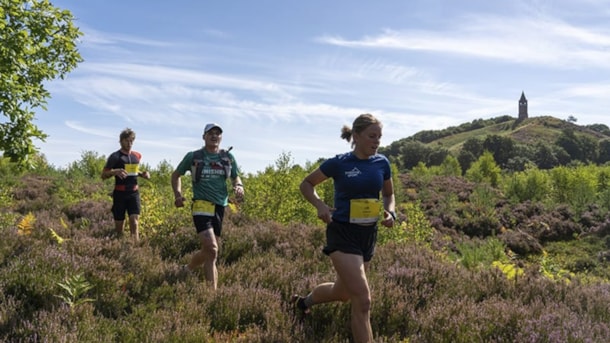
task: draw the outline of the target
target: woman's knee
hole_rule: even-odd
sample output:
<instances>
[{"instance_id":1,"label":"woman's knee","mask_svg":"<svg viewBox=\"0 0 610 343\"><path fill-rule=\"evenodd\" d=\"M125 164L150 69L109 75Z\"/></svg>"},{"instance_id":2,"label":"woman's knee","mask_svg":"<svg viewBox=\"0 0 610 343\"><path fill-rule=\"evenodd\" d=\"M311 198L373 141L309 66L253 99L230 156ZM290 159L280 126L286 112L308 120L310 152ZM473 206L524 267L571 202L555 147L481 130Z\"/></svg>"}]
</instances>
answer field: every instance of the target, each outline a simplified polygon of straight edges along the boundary
<instances>
[{"instance_id":1,"label":"woman's knee","mask_svg":"<svg viewBox=\"0 0 610 343\"><path fill-rule=\"evenodd\" d=\"M361 311L365 312L369 312L371 308L371 299L370 292L366 291L368 292L361 292L357 294L354 294L351 299L352 303L356 305Z\"/></svg>"},{"instance_id":2,"label":"woman's knee","mask_svg":"<svg viewBox=\"0 0 610 343\"><path fill-rule=\"evenodd\" d=\"M337 300L344 302L350 301L353 302L358 302L364 305L368 302L370 308L370 294L367 287L358 288L346 287L343 282L339 280L333 286L333 291Z\"/></svg>"}]
</instances>

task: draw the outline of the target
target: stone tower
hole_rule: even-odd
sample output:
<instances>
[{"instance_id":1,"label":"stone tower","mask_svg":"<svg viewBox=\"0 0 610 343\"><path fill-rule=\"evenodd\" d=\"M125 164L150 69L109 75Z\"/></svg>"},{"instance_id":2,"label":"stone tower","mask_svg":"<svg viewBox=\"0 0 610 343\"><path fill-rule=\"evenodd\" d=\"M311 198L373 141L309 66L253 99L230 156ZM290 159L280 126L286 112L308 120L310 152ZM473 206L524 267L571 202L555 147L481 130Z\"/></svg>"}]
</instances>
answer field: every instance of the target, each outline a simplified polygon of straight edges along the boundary
<instances>
[{"instance_id":1,"label":"stone tower","mask_svg":"<svg viewBox=\"0 0 610 343\"><path fill-rule=\"evenodd\" d=\"M528 103L523 91L519 100L519 106L518 119L520 120L527 119L528 117Z\"/></svg>"}]
</instances>

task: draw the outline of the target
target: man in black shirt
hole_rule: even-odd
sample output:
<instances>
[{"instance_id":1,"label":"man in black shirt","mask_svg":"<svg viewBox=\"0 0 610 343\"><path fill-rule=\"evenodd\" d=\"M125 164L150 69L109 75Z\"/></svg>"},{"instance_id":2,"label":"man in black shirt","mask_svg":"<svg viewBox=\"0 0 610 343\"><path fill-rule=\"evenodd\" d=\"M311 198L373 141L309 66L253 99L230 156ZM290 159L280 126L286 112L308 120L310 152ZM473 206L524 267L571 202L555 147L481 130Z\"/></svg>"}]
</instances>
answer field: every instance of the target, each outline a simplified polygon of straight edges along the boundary
<instances>
[{"instance_id":1,"label":"man in black shirt","mask_svg":"<svg viewBox=\"0 0 610 343\"><path fill-rule=\"evenodd\" d=\"M120 141L121 149L112 153L108 158L101 175L102 179L106 179L115 176L115 185L113 193L113 202L112 211L115 222L115 230L120 237L123 233L124 227L125 213L129 213L129 224L131 235L136 241L139 240L138 221L141 208L140 195L138 190L137 177L142 177L149 180L150 176L148 171L139 172L139 165L141 158L141 153L132 150L133 143L135 139L135 132L128 128L120 132Z\"/></svg>"}]
</instances>

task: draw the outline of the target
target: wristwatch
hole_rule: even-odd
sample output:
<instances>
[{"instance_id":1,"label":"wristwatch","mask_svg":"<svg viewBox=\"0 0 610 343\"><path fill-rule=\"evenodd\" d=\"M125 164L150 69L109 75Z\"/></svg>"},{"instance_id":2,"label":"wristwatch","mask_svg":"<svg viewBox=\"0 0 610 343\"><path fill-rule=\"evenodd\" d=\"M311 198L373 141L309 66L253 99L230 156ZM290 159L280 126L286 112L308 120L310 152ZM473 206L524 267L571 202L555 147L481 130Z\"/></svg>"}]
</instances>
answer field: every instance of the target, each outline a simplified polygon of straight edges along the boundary
<instances>
[{"instance_id":1,"label":"wristwatch","mask_svg":"<svg viewBox=\"0 0 610 343\"><path fill-rule=\"evenodd\" d=\"M392 217L395 222L396 220L396 213L393 211L388 211Z\"/></svg>"}]
</instances>

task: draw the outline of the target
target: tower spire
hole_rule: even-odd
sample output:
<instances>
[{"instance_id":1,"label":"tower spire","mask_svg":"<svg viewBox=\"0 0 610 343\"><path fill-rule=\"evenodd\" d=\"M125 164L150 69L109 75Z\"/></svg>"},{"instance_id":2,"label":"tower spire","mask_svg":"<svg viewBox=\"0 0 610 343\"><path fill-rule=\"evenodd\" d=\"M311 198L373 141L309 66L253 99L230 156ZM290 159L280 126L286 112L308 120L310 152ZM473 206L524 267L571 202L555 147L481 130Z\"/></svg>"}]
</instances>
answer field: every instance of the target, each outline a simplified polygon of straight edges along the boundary
<instances>
[{"instance_id":1,"label":"tower spire","mask_svg":"<svg viewBox=\"0 0 610 343\"><path fill-rule=\"evenodd\" d=\"M528 102L524 94L523 90L521 96L519 100L518 115L518 119L520 120L527 119L528 117Z\"/></svg>"}]
</instances>

